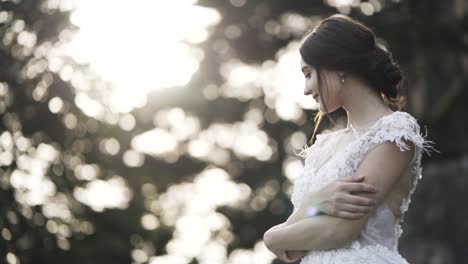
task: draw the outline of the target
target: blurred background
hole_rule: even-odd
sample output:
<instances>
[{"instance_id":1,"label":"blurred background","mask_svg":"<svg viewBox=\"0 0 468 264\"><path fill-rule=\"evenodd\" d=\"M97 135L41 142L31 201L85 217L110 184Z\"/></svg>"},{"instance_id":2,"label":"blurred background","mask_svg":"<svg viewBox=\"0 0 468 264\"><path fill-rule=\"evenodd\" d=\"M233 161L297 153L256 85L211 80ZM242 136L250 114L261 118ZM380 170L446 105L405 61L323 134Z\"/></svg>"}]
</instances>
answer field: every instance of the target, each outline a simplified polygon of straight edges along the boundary
<instances>
[{"instance_id":1,"label":"blurred background","mask_svg":"<svg viewBox=\"0 0 468 264\"><path fill-rule=\"evenodd\" d=\"M423 175L405 217L399 250L412 263L468 263L468 213L466 209L468 177L468 91L468 2L464 0L297 0L293 1L265 0L132 0L1 0L0 8L0 263L214 263L282 263L263 245L263 233L274 225L284 222L292 211L290 199L293 180L303 167L303 160L294 154L294 150L306 144L312 135L317 106L312 98L303 95L304 80L300 71L299 42L304 33L321 19L335 13L347 14L369 25L404 70L406 81L402 93L407 96L407 111L416 117L440 153L423 156ZM333 114L338 118L344 114L339 110Z\"/></svg>"}]
</instances>

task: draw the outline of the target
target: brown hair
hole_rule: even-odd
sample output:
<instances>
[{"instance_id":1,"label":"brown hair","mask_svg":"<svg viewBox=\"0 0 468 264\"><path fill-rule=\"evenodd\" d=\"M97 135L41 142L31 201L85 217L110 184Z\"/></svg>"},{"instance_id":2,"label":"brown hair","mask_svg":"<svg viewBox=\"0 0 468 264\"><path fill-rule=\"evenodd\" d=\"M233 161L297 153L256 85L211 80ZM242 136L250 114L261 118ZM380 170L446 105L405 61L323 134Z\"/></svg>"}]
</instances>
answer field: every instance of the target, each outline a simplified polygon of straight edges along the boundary
<instances>
[{"instance_id":1,"label":"brown hair","mask_svg":"<svg viewBox=\"0 0 468 264\"><path fill-rule=\"evenodd\" d=\"M376 42L376 38L371 29L362 23L345 15L339 14L335 14L324 19L307 33L303 39L299 50L302 58L306 63L314 67L317 72L318 91L321 98L323 98L323 88L326 83L324 76L323 70L343 71L352 74L366 82L376 92L380 94L384 102L390 106L396 106L398 110L402 109L406 102L406 97L398 95L401 85L403 77L398 63L392 58L392 54L381 44ZM317 129L325 114L319 111L314 118L315 126L314 131L309 143L313 143L316 135ZM325 112L329 112L324 104ZM330 121L335 122L327 115Z\"/></svg>"}]
</instances>

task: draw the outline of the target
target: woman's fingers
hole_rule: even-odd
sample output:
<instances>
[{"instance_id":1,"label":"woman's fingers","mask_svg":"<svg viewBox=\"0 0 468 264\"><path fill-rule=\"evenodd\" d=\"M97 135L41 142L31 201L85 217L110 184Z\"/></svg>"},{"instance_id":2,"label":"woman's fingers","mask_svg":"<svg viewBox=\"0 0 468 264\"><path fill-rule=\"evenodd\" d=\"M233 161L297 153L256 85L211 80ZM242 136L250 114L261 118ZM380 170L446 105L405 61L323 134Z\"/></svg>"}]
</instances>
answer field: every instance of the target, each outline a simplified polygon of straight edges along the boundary
<instances>
[{"instance_id":1,"label":"woman's fingers","mask_svg":"<svg viewBox=\"0 0 468 264\"><path fill-rule=\"evenodd\" d=\"M373 206L362 206L350 204L342 204L340 209L343 211L345 211L351 213L366 213L370 212L373 208Z\"/></svg>"},{"instance_id":2,"label":"woman's fingers","mask_svg":"<svg viewBox=\"0 0 468 264\"><path fill-rule=\"evenodd\" d=\"M341 190L349 192L373 192L373 193L377 192L377 190L373 185L365 183L348 182L344 182L341 186Z\"/></svg>"},{"instance_id":3,"label":"woman's fingers","mask_svg":"<svg viewBox=\"0 0 468 264\"><path fill-rule=\"evenodd\" d=\"M373 207L371 206L360 206L349 204L342 204L338 207L341 207L335 211L335 216L345 218L352 219L356 219L360 218L368 213L372 211Z\"/></svg>"},{"instance_id":4,"label":"woman's fingers","mask_svg":"<svg viewBox=\"0 0 468 264\"><path fill-rule=\"evenodd\" d=\"M298 260L305 255L306 255L307 251L303 250L288 250L286 251L285 252L286 258L294 262Z\"/></svg>"},{"instance_id":5,"label":"woman's fingers","mask_svg":"<svg viewBox=\"0 0 468 264\"><path fill-rule=\"evenodd\" d=\"M364 176L362 175L353 175L349 176L343 177L339 179L340 181L349 182L359 181L364 179Z\"/></svg>"},{"instance_id":6,"label":"woman's fingers","mask_svg":"<svg viewBox=\"0 0 468 264\"><path fill-rule=\"evenodd\" d=\"M374 199L369 198L350 194L345 194L342 199L343 200L342 203L352 204L360 206L373 206L377 205L377 201Z\"/></svg>"},{"instance_id":7,"label":"woman's fingers","mask_svg":"<svg viewBox=\"0 0 468 264\"><path fill-rule=\"evenodd\" d=\"M338 217L349 219L358 219L364 216L366 214L362 213L352 213L343 211L339 211L336 215Z\"/></svg>"}]
</instances>

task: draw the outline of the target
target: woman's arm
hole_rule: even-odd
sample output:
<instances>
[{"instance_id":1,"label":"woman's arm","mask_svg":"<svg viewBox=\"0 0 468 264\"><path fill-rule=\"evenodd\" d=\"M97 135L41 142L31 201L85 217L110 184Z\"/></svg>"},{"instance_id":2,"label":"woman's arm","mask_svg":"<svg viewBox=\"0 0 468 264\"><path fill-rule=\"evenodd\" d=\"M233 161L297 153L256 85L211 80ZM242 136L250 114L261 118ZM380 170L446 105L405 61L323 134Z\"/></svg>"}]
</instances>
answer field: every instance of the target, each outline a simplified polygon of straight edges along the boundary
<instances>
[{"instance_id":1,"label":"woman's arm","mask_svg":"<svg viewBox=\"0 0 468 264\"><path fill-rule=\"evenodd\" d=\"M271 248L272 252L285 262L293 262L306 255L307 251L305 250L286 250L278 249L275 251ZM288 219L287 221L280 224L274 226L268 230L265 234L274 230L279 230L277 229L283 228L292 223L291 220L293 220L292 217L298 214L292 214ZM294 221L296 221L295 218Z\"/></svg>"},{"instance_id":2,"label":"woman's arm","mask_svg":"<svg viewBox=\"0 0 468 264\"><path fill-rule=\"evenodd\" d=\"M266 232L264 236L264 241L268 248L274 251L282 250L286 251L293 250L300 250L304 251L313 250L324 250L342 247L351 241L347 233L339 231L345 219L335 217L323 214L310 217L305 216L307 208L301 205L291 216L287 221ZM362 218L357 220L346 220L349 221L367 221L369 214Z\"/></svg>"},{"instance_id":3,"label":"woman's arm","mask_svg":"<svg viewBox=\"0 0 468 264\"><path fill-rule=\"evenodd\" d=\"M361 217L364 215L362 210L368 210L372 207L362 207L367 203L371 202L372 200L361 197L363 192L368 192L375 193L375 187L371 186L366 183L358 183L364 179L364 176L355 175L341 178L337 182L333 182L321 189L317 191L310 192L304 200L303 203L309 206L308 208L300 207L295 209L286 222L275 226L270 229L267 232L288 226L308 217L324 214L339 217L356 219ZM298 259L303 256L306 255L308 250L289 250L287 251L274 249L270 247L269 249L279 257L282 256L290 257L292 259ZM346 196L343 194L348 194L348 192L360 192L359 198L354 194ZM349 205L354 206L349 209ZM352 211L346 211L344 210L354 210Z\"/></svg>"},{"instance_id":4,"label":"woman's arm","mask_svg":"<svg viewBox=\"0 0 468 264\"><path fill-rule=\"evenodd\" d=\"M294 213L298 214L290 219L302 219L295 222L291 220L289 224L274 230L265 234L264 239L269 248L289 250L322 250L342 247L357 238L375 209L365 214L365 216L358 219L347 219L326 215L321 215L310 217L305 217L306 213L306 208L302 206ZM382 203L412 159L415 145L411 144L411 151L401 151L397 145L393 142L385 142L372 149L366 156L359 166L357 172L358 175L366 175L366 182L376 186L379 191L374 195L379 205Z\"/></svg>"},{"instance_id":5,"label":"woman's arm","mask_svg":"<svg viewBox=\"0 0 468 264\"><path fill-rule=\"evenodd\" d=\"M312 201L318 200L314 197L319 194L315 192L311 192L313 193L310 193L307 200L308 204L305 205L307 206L299 206L298 209L293 212L284 224L288 226L306 218L311 216L315 216L324 214L325 213L321 212L316 204L311 204L311 200Z\"/></svg>"},{"instance_id":6,"label":"woman's arm","mask_svg":"<svg viewBox=\"0 0 468 264\"><path fill-rule=\"evenodd\" d=\"M286 226L286 222L283 222L283 223L276 225L270 228L267 232L269 232L269 231L284 227Z\"/></svg>"}]
</instances>

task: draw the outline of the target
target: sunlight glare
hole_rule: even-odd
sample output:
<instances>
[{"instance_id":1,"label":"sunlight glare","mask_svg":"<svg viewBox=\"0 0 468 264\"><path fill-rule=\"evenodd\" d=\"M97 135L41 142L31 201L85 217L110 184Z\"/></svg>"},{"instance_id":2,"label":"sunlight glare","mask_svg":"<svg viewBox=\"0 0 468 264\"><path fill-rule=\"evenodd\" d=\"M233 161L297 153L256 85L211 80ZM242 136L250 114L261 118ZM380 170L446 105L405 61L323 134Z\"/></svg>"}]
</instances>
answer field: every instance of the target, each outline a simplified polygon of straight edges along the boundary
<instances>
[{"instance_id":1,"label":"sunlight glare","mask_svg":"<svg viewBox=\"0 0 468 264\"><path fill-rule=\"evenodd\" d=\"M91 181L84 187L78 187L74 189L74 197L80 202L89 206L94 210L100 212L107 208L117 208L124 209L128 207L128 204L132 197L132 193L126 184L123 178L115 176L114 177L106 181L98 179Z\"/></svg>"},{"instance_id":2,"label":"sunlight glare","mask_svg":"<svg viewBox=\"0 0 468 264\"><path fill-rule=\"evenodd\" d=\"M135 0L130 4L126 1L106 0L98 1L84 0L78 2L77 7L71 16L71 22L80 28L65 48L65 53L79 63L88 65L102 78L113 85L113 93L107 98L103 98L113 111L124 112L129 112L135 107L142 107L146 102L143 98L150 90L186 85L197 70L205 53L195 45L206 40L209 35L206 29L220 22L221 16L216 10L196 5L196 0L175 0L167 1Z\"/></svg>"}]
</instances>

